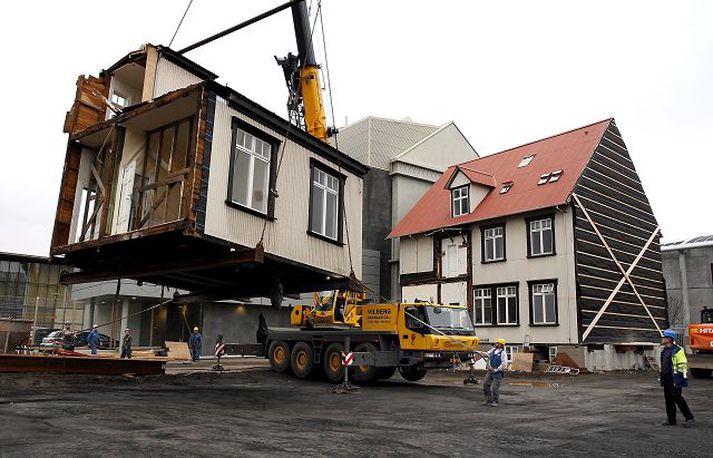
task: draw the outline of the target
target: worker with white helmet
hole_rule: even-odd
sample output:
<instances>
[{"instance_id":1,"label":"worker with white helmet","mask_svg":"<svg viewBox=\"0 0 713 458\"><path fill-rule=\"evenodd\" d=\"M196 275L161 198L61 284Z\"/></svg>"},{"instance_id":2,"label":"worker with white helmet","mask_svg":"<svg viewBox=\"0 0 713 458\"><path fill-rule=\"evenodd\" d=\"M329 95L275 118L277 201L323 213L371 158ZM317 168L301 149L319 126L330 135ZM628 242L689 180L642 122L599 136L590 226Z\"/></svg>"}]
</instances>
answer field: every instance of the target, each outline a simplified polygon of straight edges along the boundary
<instances>
[{"instance_id":1,"label":"worker with white helmet","mask_svg":"<svg viewBox=\"0 0 713 458\"><path fill-rule=\"evenodd\" d=\"M189 345L191 352L192 361L196 362L199 361L202 349L202 335L200 334L198 326L195 326L191 335L189 339Z\"/></svg>"},{"instance_id":2,"label":"worker with white helmet","mask_svg":"<svg viewBox=\"0 0 713 458\"><path fill-rule=\"evenodd\" d=\"M87 342L90 347L92 356L97 354L97 348L100 344L100 336L98 331L98 327L95 323L92 328L92 329L89 333L87 338Z\"/></svg>"},{"instance_id":3,"label":"worker with white helmet","mask_svg":"<svg viewBox=\"0 0 713 458\"><path fill-rule=\"evenodd\" d=\"M487 352L488 359L487 364L487 372L483 386L485 399L482 405L489 405L497 408L499 400L499 389L502 378L503 379L505 370L508 364L507 355L504 349L506 341L500 337L496 342L494 347Z\"/></svg>"}]
</instances>

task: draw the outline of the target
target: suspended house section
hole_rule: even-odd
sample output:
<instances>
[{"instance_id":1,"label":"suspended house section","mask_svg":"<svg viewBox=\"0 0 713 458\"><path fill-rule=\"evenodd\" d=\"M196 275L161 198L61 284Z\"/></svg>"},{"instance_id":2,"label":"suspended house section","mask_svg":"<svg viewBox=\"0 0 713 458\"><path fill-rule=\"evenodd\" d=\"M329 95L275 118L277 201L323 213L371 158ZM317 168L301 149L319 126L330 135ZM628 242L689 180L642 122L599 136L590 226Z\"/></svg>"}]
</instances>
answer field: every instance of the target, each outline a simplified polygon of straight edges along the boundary
<instances>
[{"instance_id":1,"label":"suspended house section","mask_svg":"<svg viewBox=\"0 0 713 458\"><path fill-rule=\"evenodd\" d=\"M213 75L184 58L178 59L166 48L148 47L123 59L99 78L80 77L75 102L64 125L69 137L50 254L64 257L68 263L81 270L64 275L65 282L76 283L116 278L133 278L175 287L215 298L266 296L270 297L351 285L350 274L360 276L362 180L366 167L288 123L280 117L226 87L212 81ZM315 208L320 175L316 171L327 175L333 196L332 206ZM329 218L328 230L317 228L315 222ZM162 64L165 54L173 57ZM349 239L354 259L349 256Z\"/></svg>"}]
</instances>

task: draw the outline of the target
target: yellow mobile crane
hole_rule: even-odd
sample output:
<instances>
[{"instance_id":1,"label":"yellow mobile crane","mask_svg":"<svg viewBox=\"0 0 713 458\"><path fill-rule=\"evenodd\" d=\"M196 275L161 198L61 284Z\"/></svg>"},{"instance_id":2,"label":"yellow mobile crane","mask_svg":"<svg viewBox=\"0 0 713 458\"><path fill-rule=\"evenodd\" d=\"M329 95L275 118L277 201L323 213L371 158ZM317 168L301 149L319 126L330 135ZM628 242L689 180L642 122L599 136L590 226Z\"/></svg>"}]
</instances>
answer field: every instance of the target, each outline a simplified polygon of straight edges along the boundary
<instances>
[{"instance_id":1,"label":"yellow mobile crane","mask_svg":"<svg viewBox=\"0 0 713 458\"><path fill-rule=\"evenodd\" d=\"M321 373L328 381L336 383L344 378L343 352L349 352L350 345L354 345L352 379L358 383L369 383L390 377L398 370L404 379L411 381L421 380L430 369L447 368L477 358L478 341L466 306L433 304L428 302L374 304L361 302L364 294L348 291L336 291L323 295L315 295L314 305L295 305L291 311L291 328L268 328L264 346L272 369L277 372L291 371L297 378L305 378Z\"/></svg>"}]
</instances>

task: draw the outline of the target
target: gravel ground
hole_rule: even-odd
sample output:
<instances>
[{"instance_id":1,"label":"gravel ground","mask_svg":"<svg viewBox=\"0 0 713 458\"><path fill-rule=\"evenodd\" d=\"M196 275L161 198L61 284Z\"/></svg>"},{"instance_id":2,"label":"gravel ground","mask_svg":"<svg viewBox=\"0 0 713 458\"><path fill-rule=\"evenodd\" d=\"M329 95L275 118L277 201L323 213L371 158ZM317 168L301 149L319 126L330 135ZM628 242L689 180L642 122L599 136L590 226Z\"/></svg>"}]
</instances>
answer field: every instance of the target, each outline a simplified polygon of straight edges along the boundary
<instances>
[{"instance_id":1,"label":"gravel ground","mask_svg":"<svg viewBox=\"0 0 713 458\"><path fill-rule=\"evenodd\" d=\"M713 452L713 423L708 413L713 410L713 380L694 380L685 395L697 418L698 428L664 427L659 425L665 418L663 398L654 373L583 374L578 376L510 376L504 380L500 408L482 406L481 385L462 385L462 374L433 373L417 384L404 382L398 375L388 381L347 394L334 394L330 385L319 381L300 381L259 368L221 373L202 371L174 371L171 375L141 378L8 374L0 376L0 456L168 456L187 455L210 456L371 456L398 455L427 456L508 456L539 455L574 456L711 456Z\"/></svg>"}]
</instances>

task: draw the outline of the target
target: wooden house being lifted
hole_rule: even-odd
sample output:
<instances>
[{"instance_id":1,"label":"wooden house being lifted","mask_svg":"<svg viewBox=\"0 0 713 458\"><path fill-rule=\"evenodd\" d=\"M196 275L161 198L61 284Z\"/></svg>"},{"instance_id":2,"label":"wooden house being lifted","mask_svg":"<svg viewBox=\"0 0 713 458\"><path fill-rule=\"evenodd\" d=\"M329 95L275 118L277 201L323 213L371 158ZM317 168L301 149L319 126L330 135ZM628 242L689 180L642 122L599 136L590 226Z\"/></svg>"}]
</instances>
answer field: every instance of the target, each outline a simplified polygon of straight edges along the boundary
<instances>
[{"instance_id":1,"label":"wooden house being lifted","mask_svg":"<svg viewBox=\"0 0 713 458\"><path fill-rule=\"evenodd\" d=\"M63 126L69 137L50 254L61 257L81 271L66 274L63 280L73 283L120 278L143 280L218 297L272 297L276 303L280 296L349 285L352 273L360 278L361 254L362 188L366 167L228 87L216 83L216 75L167 47L145 45L94 77L78 77L76 98Z\"/></svg>"}]
</instances>

